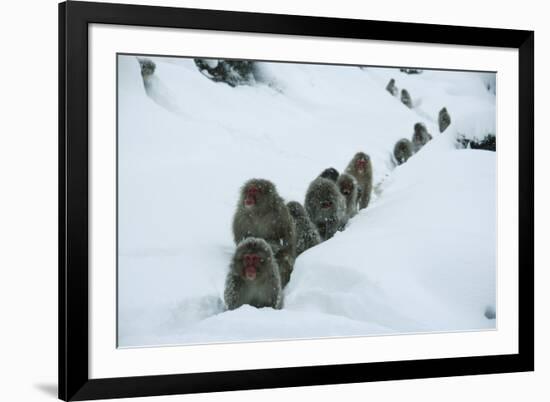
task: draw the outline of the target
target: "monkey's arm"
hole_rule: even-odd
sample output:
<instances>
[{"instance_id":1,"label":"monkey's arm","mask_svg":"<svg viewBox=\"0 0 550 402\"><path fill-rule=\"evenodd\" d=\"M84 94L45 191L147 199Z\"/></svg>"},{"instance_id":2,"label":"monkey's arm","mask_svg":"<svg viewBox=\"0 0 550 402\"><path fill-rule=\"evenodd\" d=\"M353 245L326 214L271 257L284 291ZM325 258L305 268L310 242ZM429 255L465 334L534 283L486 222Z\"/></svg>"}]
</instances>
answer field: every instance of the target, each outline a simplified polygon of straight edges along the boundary
<instances>
[{"instance_id":1,"label":"monkey's arm","mask_svg":"<svg viewBox=\"0 0 550 402\"><path fill-rule=\"evenodd\" d=\"M243 285L242 280L238 276L232 275L230 272L225 282L224 300L228 310L232 310L237 308L244 304L241 298L241 289Z\"/></svg>"}]
</instances>

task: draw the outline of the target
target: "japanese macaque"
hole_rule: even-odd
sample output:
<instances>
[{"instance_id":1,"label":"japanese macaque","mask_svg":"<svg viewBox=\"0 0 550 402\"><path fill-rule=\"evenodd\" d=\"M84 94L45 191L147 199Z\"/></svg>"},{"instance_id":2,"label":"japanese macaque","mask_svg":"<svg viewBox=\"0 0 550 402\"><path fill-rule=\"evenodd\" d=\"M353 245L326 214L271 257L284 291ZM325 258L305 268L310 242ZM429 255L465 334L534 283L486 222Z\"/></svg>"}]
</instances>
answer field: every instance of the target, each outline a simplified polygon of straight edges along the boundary
<instances>
[{"instance_id":1,"label":"japanese macaque","mask_svg":"<svg viewBox=\"0 0 550 402\"><path fill-rule=\"evenodd\" d=\"M412 99L409 93L406 89L402 89L401 92L401 96L400 98L402 103L408 107L409 108L413 108Z\"/></svg>"},{"instance_id":2,"label":"japanese macaque","mask_svg":"<svg viewBox=\"0 0 550 402\"><path fill-rule=\"evenodd\" d=\"M402 138L395 144L393 153L396 161L399 166L404 163L412 156L413 152L413 145L411 141L406 138Z\"/></svg>"},{"instance_id":3,"label":"japanese macaque","mask_svg":"<svg viewBox=\"0 0 550 402\"><path fill-rule=\"evenodd\" d=\"M151 60L146 58L138 58L138 61L140 65L141 70L141 74L144 78L152 75L155 71L156 67L155 63Z\"/></svg>"},{"instance_id":4,"label":"japanese macaque","mask_svg":"<svg viewBox=\"0 0 550 402\"><path fill-rule=\"evenodd\" d=\"M299 202L293 201L286 204L294 220L296 229L296 257L306 250L317 245L321 242L321 238L317 229L309 217L303 206Z\"/></svg>"},{"instance_id":5,"label":"japanese macaque","mask_svg":"<svg viewBox=\"0 0 550 402\"><path fill-rule=\"evenodd\" d=\"M247 238L238 245L232 260L225 284L224 299L227 309L232 310L246 304L259 308L264 307L271 307L277 309L282 308L283 295L278 264L270 246L265 240L257 238Z\"/></svg>"},{"instance_id":6,"label":"japanese macaque","mask_svg":"<svg viewBox=\"0 0 550 402\"><path fill-rule=\"evenodd\" d=\"M386 87L386 90L393 96L397 96L398 92L398 88L395 85L395 79L391 78L389 82Z\"/></svg>"},{"instance_id":7,"label":"japanese macaque","mask_svg":"<svg viewBox=\"0 0 550 402\"><path fill-rule=\"evenodd\" d=\"M326 169L320 174L320 177L322 177L333 181L334 182L338 181L339 173L337 169L331 167Z\"/></svg>"},{"instance_id":8,"label":"japanese macaque","mask_svg":"<svg viewBox=\"0 0 550 402\"><path fill-rule=\"evenodd\" d=\"M362 152L358 152L349 163L346 169L346 173L348 173L355 177L358 185L359 195L359 209L363 209L367 207L369 203L371 195L373 178L372 177L372 164L369 155Z\"/></svg>"},{"instance_id":9,"label":"japanese macaque","mask_svg":"<svg viewBox=\"0 0 550 402\"><path fill-rule=\"evenodd\" d=\"M274 184L268 180L260 179L251 179L245 183L242 189L233 221L233 230L234 240L236 244L247 238L252 237L264 239L271 247L277 261L280 270L281 282L283 287L288 283L294 264L296 253L296 235L295 224L286 205L278 193Z\"/></svg>"},{"instance_id":10,"label":"japanese macaque","mask_svg":"<svg viewBox=\"0 0 550 402\"><path fill-rule=\"evenodd\" d=\"M307 191L304 206L312 222L316 226L323 241L332 238L336 232L344 227L347 222L345 198L340 194L335 182L318 176L310 185Z\"/></svg>"},{"instance_id":11,"label":"japanese macaque","mask_svg":"<svg viewBox=\"0 0 550 402\"><path fill-rule=\"evenodd\" d=\"M444 132L446 129L451 123L451 118L445 106L440 111L438 117L438 121L439 129L440 133Z\"/></svg>"},{"instance_id":12,"label":"japanese macaque","mask_svg":"<svg viewBox=\"0 0 550 402\"><path fill-rule=\"evenodd\" d=\"M426 126L419 122L414 125L414 133L412 139L413 148L414 152L418 152L426 143L432 139L432 135L428 132Z\"/></svg>"},{"instance_id":13,"label":"japanese macaque","mask_svg":"<svg viewBox=\"0 0 550 402\"><path fill-rule=\"evenodd\" d=\"M344 197L346 201L346 213L349 220L356 215L358 211L358 185L355 177L348 173L342 173L338 179L337 184L340 192Z\"/></svg>"}]
</instances>

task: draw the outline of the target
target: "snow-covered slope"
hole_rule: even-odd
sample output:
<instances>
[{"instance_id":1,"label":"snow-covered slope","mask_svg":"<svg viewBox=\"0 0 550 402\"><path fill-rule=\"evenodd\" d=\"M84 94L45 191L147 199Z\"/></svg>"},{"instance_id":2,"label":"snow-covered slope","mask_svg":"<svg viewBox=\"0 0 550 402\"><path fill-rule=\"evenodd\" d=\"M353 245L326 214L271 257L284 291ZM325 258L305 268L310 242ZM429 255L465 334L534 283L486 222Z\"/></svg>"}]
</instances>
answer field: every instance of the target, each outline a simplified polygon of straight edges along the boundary
<instances>
[{"instance_id":1,"label":"snow-covered slope","mask_svg":"<svg viewBox=\"0 0 550 402\"><path fill-rule=\"evenodd\" d=\"M261 84L233 87L206 79L189 59L152 58L158 68L144 83L136 56L119 56L119 120L118 141L119 163L119 346L131 346L310 337L362 335L495 328L495 320L486 319L484 311L495 306L496 248L495 152L455 149L455 133L479 134L495 128L495 96L486 89L487 76L479 73L427 71L411 76L389 69L273 63L261 63ZM349 222L348 229L300 256L285 294L285 309L278 311L245 306L225 313L221 299L225 277L234 248L230 228L240 185L252 176L273 180L284 199L303 202L308 184L327 166L342 170L355 152L361 150L370 154L374 167L374 180L378 185L372 204ZM394 168L390 155L396 140L412 136L413 124L423 121L435 138L404 165ZM391 76L411 93L416 106L411 110L383 89ZM437 131L437 112L446 105L454 122L442 135Z\"/></svg>"}]
</instances>

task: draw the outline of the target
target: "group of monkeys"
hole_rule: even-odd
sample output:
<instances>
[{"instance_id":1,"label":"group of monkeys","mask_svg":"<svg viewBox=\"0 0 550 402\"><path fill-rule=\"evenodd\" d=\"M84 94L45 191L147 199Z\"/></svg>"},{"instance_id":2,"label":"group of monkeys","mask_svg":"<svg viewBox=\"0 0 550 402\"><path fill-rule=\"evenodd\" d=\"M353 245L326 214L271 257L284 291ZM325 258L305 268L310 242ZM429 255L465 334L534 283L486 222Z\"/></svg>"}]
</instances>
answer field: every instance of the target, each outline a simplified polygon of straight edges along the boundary
<instances>
[{"instance_id":1,"label":"group of monkeys","mask_svg":"<svg viewBox=\"0 0 550 402\"><path fill-rule=\"evenodd\" d=\"M279 195L275 186L271 181L263 179L252 179L246 182L241 189L232 227L234 239L237 247L232 259L225 283L224 300L228 309L232 310L246 304L256 307L269 307L280 309L283 303L283 289L289 281L293 270L295 259L306 250L334 236L337 231L342 231L349 220L369 204L372 188L372 164L369 156L363 152L357 152L341 175L335 168L327 168L311 182L306 193L304 205L296 201L286 203Z\"/></svg>"},{"instance_id":2,"label":"group of monkeys","mask_svg":"<svg viewBox=\"0 0 550 402\"><path fill-rule=\"evenodd\" d=\"M433 138L423 123L419 122L414 125L414 132L411 140L404 138L398 140L394 147L393 155L397 164L400 165L406 162L413 154L417 152L429 141ZM439 129L441 133L450 125L451 119L447 110L444 106L441 110L438 117Z\"/></svg>"},{"instance_id":3,"label":"group of monkeys","mask_svg":"<svg viewBox=\"0 0 550 402\"><path fill-rule=\"evenodd\" d=\"M332 167L325 170L309 184L303 207L297 200L286 203L279 195L275 186L271 181L263 179L251 179L242 186L232 226L236 247L225 282L224 299L227 309L232 310L246 304L256 307L283 308L283 289L290 280L296 258L306 250L334 236L335 232L344 230L349 219L368 206L372 190L372 165L369 155L363 152L357 152L342 174ZM393 155L397 164L403 164L433 138L423 123L418 122L414 126L412 141L404 137L395 144ZM438 114L439 131L444 132L451 122L450 116L445 106ZM401 92L401 100L407 107L412 108L412 99L404 88ZM397 95L396 81L392 78L386 88L393 96Z\"/></svg>"},{"instance_id":4,"label":"group of monkeys","mask_svg":"<svg viewBox=\"0 0 550 402\"><path fill-rule=\"evenodd\" d=\"M414 131L412 141L406 138L402 138L395 144L393 153L396 163L400 165L406 162L413 154L417 152L429 141L433 138L423 123L418 122L414 126ZM439 130L441 134L451 123L451 118L445 106L439 111L438 118ZM412 99L409 93L406 89L402 89L400 98L402 103L409 108L413 107ZM385 89L393 96L397 96L399 91L395 84L395 79L391 78Z\"/></svg>"},{"instance_id":5,"label":"group of monkeys","mask_svg":"<svg viewBox=\"0 0 550 402\"><path fill-rule=\"evenodd\" d=\"M412 108L413 106L412 98L407 90L403 88L400 92L400 99L403 104L409 108ZM399 90L397 86L395 84L395 79L391 78L389 82L386 87L386 91L388 91L392 96L396 96L399 94Z\"/></svg>"}]
</instances>

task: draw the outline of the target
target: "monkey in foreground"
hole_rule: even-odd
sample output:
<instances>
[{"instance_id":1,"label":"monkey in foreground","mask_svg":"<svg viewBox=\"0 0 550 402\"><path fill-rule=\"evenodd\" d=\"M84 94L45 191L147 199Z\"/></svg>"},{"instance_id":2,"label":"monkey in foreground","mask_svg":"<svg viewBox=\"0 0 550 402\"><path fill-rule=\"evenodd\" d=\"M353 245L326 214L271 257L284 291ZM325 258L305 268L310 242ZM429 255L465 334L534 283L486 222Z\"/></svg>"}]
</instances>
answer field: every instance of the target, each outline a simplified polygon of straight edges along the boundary
<instances>
[{"instance_id":1,"label":"monkey in foreground","mask_svg":"<svg viewBox=\"0 0 550 402\"><path fill-rule=\"evenodd\" d=\"M283 295L279 268L271 248L265 240L256 238L247 238L238 245L232 260L225 284L224 299L227 309L232 310L246 304L259 308L264 307L271 307L279 310L282 306Z\"/></svg>"},{"instance_id":2,"label":"monkey in foreground","mask_svg":"<svg viewBox=\"0 0 550 402\"><path fill-rule=\"evenodd\" d=\"M399 166L404 163L412 156L413 152L413 145L411 141L406 138L402 138L395 144L393 153L396 161Z\"/></svg>"},{"instance_id":3,"label":"monkey in foreground","mask_svg":"<svg viewBox=\"0 0 550 402\"><path fill-rule=\"evenodd\" d=\"M369 155L362 152L358 152L349 163L345 171L355 177L358 185L359 199L359 209L363 209L367 207L370 199L372 188L372 164Z\"/></svg>"},{"instance_id":4,"label":"monkey in foreground","mask_svg":"<svg viewBox=\"0 0 550 402\"><path fill-rule=\"evenodd\" d=\"M336 232L344 227L347 222L345 198L340 194L335 182L318 176L310 185L306 193L305 202L305 208L312 222L316 226L323 241L332 238Z\"/></svg>"},{"instance_id":5,"label":"monkey in foreground","mask_svg":"<svg viewBox=\"0 0 550 402\"><path fill-rule=\"evenodd\" d=\"M395 79L391 78L389 82L386 87L386 90L393 96L397 96L398 92L398 88L395 85Z\"/></svg>"},{"instance_id":6,"label":"monkey in foreground","mask_svg":"<svg viewBox=\"0 0 550 402\"><path fill-rule=\"evenodd\" d=\"M402 89L401 92L401 102L409 108L412 108L412 99L409 93L406 89Z\"/></svg>"},{"instance_id":7,"label":"monkey in foreground","mask_svg":"<svg viewBox=\"0 0 550 402\"><path fill-rule=\"evenodd\" d=\"M306 250L317 245L321 242L321 238L316 227L310 219L303 206L298 202L292 201L286 204L294 220L296 229L296 257Z\"/></svg>"},{"instance_id":8,"label":"monkey in foreground","mask_svg":"<svg viewBox=\"0 0 550 402\"><path fill-rule=\"evenodd\" d=\"M156 64L151 60L146 58L138 58L138 61L140 65L141 70L141 74L143 78L153 75L154 72L156 68Z\"/></svg>"},{"instance_id":9,"label":"monkey in foreground","mask_svg":"<svg viewBox=\"0 0 550 402\"><path fill-rule=\"evenodd\" d=\"M294 264L296 253L296 235L295 224L286 205L278 193L274 184L268 180L260 179L251 179L245 183L240 192L240 196L233 221L233 230L234 240L236 244L249 237L263 238L271 247L280 269L281 281L283 287L288 283Z\"/></svg>"},{"instance_id":10,"label":"monkey in foreground","mask_svg":"<svg viewBox=\"0 0 550 402\"><path fill-rule=\"evenodd\" d=\"M447 127L451 124L451 118L445 106L440 111L438 117L438 122L440 133L444 132Z\"/></svg>"},{"instance_id":11,"label":"monkey in foreground","mask_svg":"<svg viewBox=\"0 0 550 402\"><path fill-rule=\"evenodd\" d=\"M346 201L346 211L348 219L353 217L357 214L358 210L357 206L358 202L358 185L355 177L348 173L342 173L338 179L337 184L340 192L344 197Z\"/></svg>"},{"instance_id":12,"label":"monkey in foreground","mask_svg":"<svg viewBox=\"0 0 550 402\"><path fill-rule=\"evenodd\" d=\"M412 139L413 146L414 152L418 152L426 143L432 139L432 135L428 132L426 126L419 122L414 125L414 133Z\"/></svg>"},{"instance_id":13,"label":"monkey in foreground","mask_svg":"<svg viewBox=\"0 0 550 402\"><path fill-rule=\"evenodd\" d=\"M340 174L339 173L335 168L331 167L326 169L320 174L320 178L321 177L334 181L332 182L336 182L337 181Z\"/></svg>"}]
</instances>

